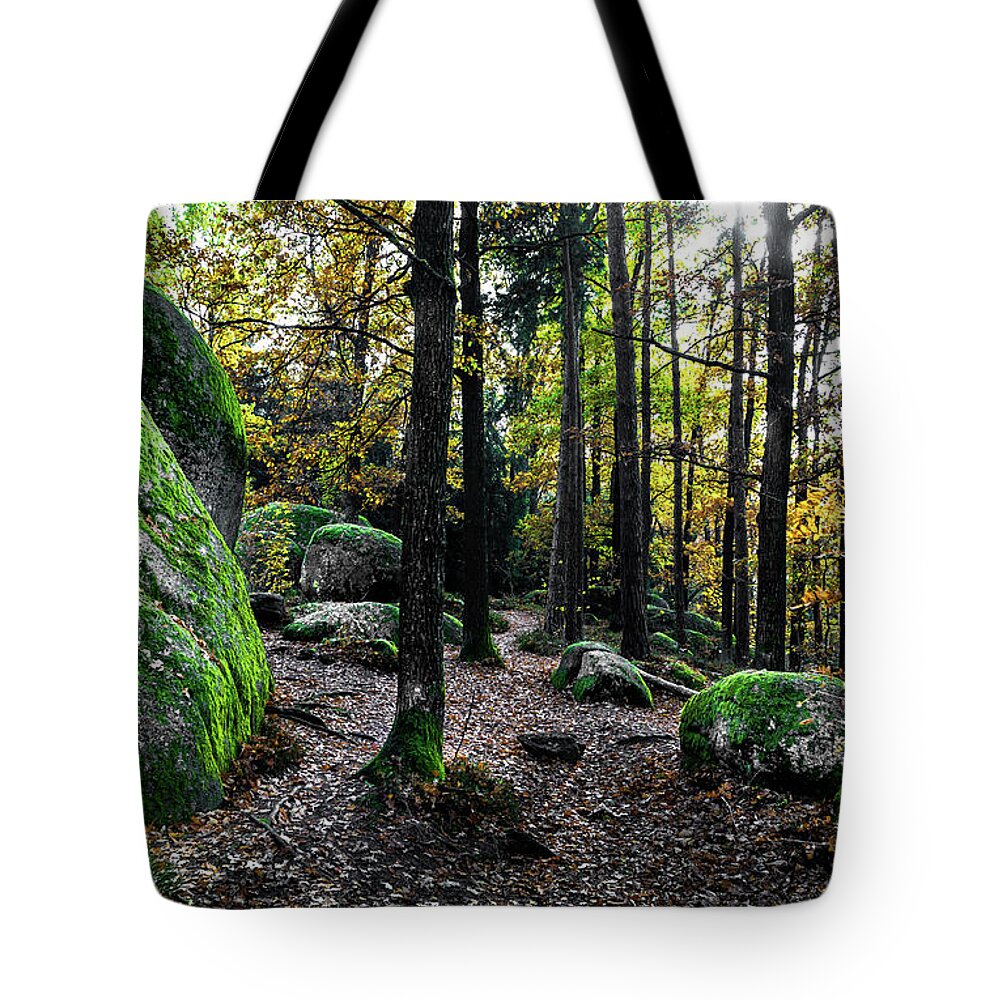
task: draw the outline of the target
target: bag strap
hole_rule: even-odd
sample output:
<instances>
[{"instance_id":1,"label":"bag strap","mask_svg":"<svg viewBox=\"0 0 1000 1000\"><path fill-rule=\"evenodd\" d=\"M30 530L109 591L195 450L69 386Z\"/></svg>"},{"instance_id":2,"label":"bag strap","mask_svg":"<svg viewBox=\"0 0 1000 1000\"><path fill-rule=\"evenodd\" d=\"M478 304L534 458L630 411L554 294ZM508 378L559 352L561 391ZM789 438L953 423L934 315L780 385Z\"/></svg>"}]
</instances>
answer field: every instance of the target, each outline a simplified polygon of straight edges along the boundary
<instances>
[{"instance_id":1,"label":"bag strap","mask_svg":"<svg viewBox=\"0 0 1000 1000\"><path fill-rule=\"evenodd\" d=\"M703 198L683 131L638 0L595 0L656 188L663 199L699 200ZM270 153L254 197L259 200L295 200L308 159L325 118L342 83L378 0L342 0L288 111Z\"/></svg>"}]
</instances>

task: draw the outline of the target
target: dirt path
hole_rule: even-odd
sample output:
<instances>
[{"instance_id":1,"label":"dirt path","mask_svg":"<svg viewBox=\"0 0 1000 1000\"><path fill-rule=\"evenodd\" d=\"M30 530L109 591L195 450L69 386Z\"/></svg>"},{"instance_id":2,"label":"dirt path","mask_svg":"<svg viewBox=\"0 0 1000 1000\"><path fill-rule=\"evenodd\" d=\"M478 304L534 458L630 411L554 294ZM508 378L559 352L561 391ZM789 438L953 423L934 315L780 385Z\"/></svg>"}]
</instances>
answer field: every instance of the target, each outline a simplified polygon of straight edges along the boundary
<instances>
[{"instance_id":1,"label":"dirt path","mask_svg":"<svg viewBox=\"0 0 1000 1000\"><path fill-rule=\"evenodd\" d=\"M445 758L483 762L494 776L509 780L525 807L520 827L555 854L543 860L511 855L477 830L461 836L427 818L402 811L374 812L366 803L367 785L353 775L375 752L391 726L395 696L395 679L347 662L324 665L303 651L308 644L264 636L276 682L275 705L306 705L343 736L332 736L283 719L280 726L305 751L298 765L271 777L253 774L233 787L224 806L189 823L151 832L152 858L177 897L192 904L236 907L503 904L589 905L766 904L815 896L828 881L835 821L828 804L690 775L682 770L676 738L680 701L659 696L653 710L575 703L568 694L555 691L547 678L557 661L517 650L518 635L539 628L538 617L526 611L507 611L510 630L496 637L506 664L488 669L457 663L454 647L446 655L447 708ZM570 733L587 747L579 763L539 762L523 752L516 735L542 731ZM641 744L620 744L627 737L664 733L669 738ZM269 822L276 837L257 821Z\"/></svg>"}]
</instances>

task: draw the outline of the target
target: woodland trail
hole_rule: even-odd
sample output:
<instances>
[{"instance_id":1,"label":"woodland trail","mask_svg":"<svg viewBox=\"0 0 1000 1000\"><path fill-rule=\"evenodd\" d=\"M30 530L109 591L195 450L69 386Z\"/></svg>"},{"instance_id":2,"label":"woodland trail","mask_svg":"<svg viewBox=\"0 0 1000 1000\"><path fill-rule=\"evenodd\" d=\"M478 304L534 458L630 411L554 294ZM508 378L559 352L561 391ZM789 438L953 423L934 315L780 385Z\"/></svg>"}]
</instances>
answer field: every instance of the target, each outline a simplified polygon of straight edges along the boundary
<instances>
[{"instance_id":1,"label":"woodland trail","mask_svg":"<svg viewBox=\"0 0 1000 1000\"><path fill-rule=\"evenodd\" d=\"M310 712L329 726L328 733L285 718L249 747L234 770L223 807L182 824L149 831L154 871L171 897L190 904L234 907L428 905L764 905L816 896L829 879L835 822L830 803L735 784L716 774L690 774L682 769L676 736L681 700L658 695L651 711L605 704L579 705L548 681L556 659L519 651L517 637L539 627L539 617L525 610L504 611L510 630L495 636L505 664L487 667L457 663L455 647L446 649L447 707L445 761L458 770L463 759L485 765L493 776L510 782L522 806L520 819L453 815L443 808L415 809L407 801L373 805L369 788L355 772L374 755L392 724L396 679L349 662L321 663L304 644L264 635L277 687L272 704ZM587 747L578 764L535 760L524 752L516 736L531 732L570 733ZM552 857L526 857L522 842L547 846ZM302 758L284 770L279 766L293 742ZM622 742L648 735L656 740Z\"/></svg>"}]
</instances>

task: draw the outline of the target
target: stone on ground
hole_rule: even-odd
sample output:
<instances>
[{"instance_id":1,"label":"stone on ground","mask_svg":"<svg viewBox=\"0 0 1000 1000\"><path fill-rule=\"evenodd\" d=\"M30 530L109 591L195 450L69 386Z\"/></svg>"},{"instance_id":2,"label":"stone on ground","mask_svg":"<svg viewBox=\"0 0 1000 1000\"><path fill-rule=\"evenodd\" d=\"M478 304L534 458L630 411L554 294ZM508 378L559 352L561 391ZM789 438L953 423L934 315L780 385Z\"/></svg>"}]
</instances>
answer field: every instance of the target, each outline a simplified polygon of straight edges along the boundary
<instances>
[{"instance_id":1,"label":"stone on ground","mask_svg":"<svg viewBox=\"0 0 1000 1000\"><path fill-rule=\"evenodd\" d=\"M290 620L290 616L287 610L284 598L281 594L270 592L252 592L249 596L251 609L258 624L262 629L275 630L282 629Z\"/></svg>"},{"instance_id":2,"label":"stone on ground","mask_svg":"<svg viewBox=\"0 0 1000 1000\"><path fill-rule=\"evenodd\" d=\"M585 748L583 744L570 734L560 733L527 733L517 735L518 741L528 754L539 759L548 760L557 760L569 763L576 763L583 755Z\"/></svg>"},{"instance_id":3,"label":"stone on ground","mask_svg":"<svg viewBox=\"0 0 1000 1000\"><path fill-rule=\"evenodd\" d=\"M243 417L236 394L226 374L206 342L174 305L148 284L144 287L143 310L143 336L142 399L185 475L215 523L227 545L232 548L237 540L243 504L247 469L247 448Z\"/></svg>"},{"instance_id":4,"label":"stone on ground","mask_svg":"<svg viewBox=\"0 0 1000 1000\"><path fill-rule=\"evenodd\" d=\"M598 642L580 642L567 647L551 679L554 686L560 690L570 687L576 701L610 701L652 708L653 702L649 688L633 663L614 652L610 647Z\"/></svg>"},{"instance_id":5,"label":"stone on ground","mask_svg":"<svg viewBox=\"0 0 1000 1000\"><path fill-rule=\"evenodd\" d=\"M139 493L139 571L140 593L138 671L140 764L144 811L148 823L165 824L189 818L193 813L220 805L223 797L222 776L241 749L243 743L259 726L273 685L260 633L252 613L244 579L235 559L149 413L143 405Z\"/></svg>"},{"instance_id":6,"label":"stone on ground","mask_svg":"<svg viewBox=\"0 0 1000 1000\"><path fill-rule=\"evenodd\" d=\"M838 789L841 778L844 748L844 685L835 678L818 674L756 671L744 671L728 676L690 699L683 708L680 723L680 740L686 759L695 765L720 764L742 778L779 788L789 788L824 794Z\"/></svg>"},{"instance_id":7,"label":"stone on ground","mask_svg":"<svg viewBox=\"0 0 1000 1000\"><path fill-rule=\"evenodd\" d=\"M399 606L392 604L373 602L320 602L302 605L295 611L293 621L282 630L285 638L312 641L326 639L339 639L359 641L386 640L397 645L399 640ZM444 642L449 645L459 645L462 640L462 624L446 612L443 616Z\"/></svg>"},{"instance_id":8,"label":"stone on ground","mask_svg":"<svg viewBox=\"0 0 1000 1000\"><path fill-rule=\"evenodd\" d=\"M306 553L300 577L301 590L308 599L320 601L349 601L382 600L398 597L400 577L402 543L399 538L383 531L357 524L330 524L315 531Z\"/></svg>"}]
</instances>

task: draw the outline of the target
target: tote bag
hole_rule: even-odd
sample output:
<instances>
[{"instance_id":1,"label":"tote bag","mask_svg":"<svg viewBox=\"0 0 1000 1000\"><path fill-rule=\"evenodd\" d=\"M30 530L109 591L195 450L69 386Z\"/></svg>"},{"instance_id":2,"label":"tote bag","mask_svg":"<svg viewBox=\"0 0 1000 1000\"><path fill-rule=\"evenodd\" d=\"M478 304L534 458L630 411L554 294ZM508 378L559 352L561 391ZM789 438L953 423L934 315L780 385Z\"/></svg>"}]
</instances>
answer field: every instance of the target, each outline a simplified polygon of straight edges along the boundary
<instances>
[{"instance_id":1,"label":"tote bag","mask_svg":"<svg viewBox=\"0 0 1000 1000\"><path fill-rule=\"evenodd\" d=\"M163 896L189 905L224 907L506 904L571 905L768 905L815 898L832 872L844 747L844 576L836 244L831 213L811 204L705 203L638 3L597 3L662 201L646 204L294 200L310 150L376 2L351 0L342 4L279 132L254 201L163 206L150 214L144 296L140 490L139 739L142 792L153 881Z\"/></svg>"}]
</instances>

